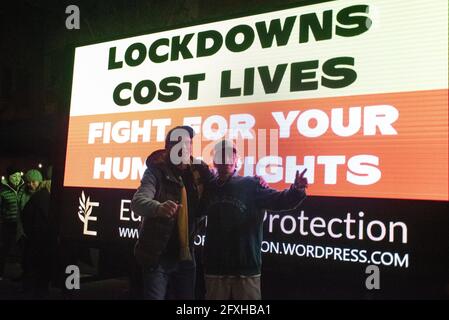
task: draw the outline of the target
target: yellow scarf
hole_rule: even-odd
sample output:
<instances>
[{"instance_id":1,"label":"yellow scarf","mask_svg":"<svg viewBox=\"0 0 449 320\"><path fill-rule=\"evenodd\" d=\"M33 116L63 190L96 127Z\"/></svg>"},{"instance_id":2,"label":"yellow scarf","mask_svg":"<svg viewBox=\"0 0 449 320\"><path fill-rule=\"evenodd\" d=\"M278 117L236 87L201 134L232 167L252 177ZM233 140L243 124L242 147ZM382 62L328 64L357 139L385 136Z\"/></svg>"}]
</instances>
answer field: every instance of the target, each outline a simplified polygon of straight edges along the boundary
<instances>
[{"instance_id":1,"label":"yellow scarf","mask_svg":"<svg viewBox=\"0 0 449 320\"><path fill-rule=\"evenodd\" d=\"M187 194L185 186L183 186L181 192L181 202L182 206L179 209L177 222L180 244L180 260L192 260L189 247L189 241L188 218L188 209Z\"/></svg>"}]
</instances>

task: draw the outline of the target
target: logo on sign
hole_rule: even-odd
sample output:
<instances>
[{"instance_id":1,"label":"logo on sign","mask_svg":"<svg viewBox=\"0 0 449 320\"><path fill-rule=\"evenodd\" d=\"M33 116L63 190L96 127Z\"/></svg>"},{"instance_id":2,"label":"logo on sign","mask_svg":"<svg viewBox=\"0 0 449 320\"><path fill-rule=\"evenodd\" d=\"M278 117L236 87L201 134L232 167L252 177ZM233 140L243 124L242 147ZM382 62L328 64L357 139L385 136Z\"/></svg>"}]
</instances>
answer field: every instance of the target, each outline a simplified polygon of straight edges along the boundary
<instances>
[{"instance_id":1,"label":"logo on sign","mask_svg":"<svg viewBox=\"0 0 449 320\"><path fill-rule=\"evenodd\" d=\"M88 225L89 221L97 221L97 217L91 215L94 207L99 207L99 203L90 201L90 197L86 197L84 193L84 191L82 191L81 196L79 199L79 205L80 203L78 214L79 219L83 222L84 226L83 230L83 234L88 235L95 236L97 235L97 231L95 231L89 230Z\"/></svg>"}]
</instances>

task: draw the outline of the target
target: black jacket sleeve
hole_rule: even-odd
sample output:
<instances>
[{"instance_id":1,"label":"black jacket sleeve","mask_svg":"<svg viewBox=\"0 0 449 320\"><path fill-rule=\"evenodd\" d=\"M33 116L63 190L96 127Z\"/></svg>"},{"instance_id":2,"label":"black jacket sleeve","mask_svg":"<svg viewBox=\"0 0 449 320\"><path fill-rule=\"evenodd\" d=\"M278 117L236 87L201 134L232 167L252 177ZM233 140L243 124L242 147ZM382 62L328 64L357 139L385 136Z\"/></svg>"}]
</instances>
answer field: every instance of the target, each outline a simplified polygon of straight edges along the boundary
<instances>
[{"instance_id":1,"label":"black jacket sleeve","mask_svg":"<svg viewBox=\"0 0 449 320\"><path fill-rule=\"evenodd\" d=\"M306 197L305 191L300 191L293 187L293 184L290 188L280 192L274 189L261 187L259 183L255 181L256 185L255 198L256 204L259 208L264 209L275 211L288 210L293 209L299 206Z\"/></svg>"},{"instance_id":2,"label":"black jacket sleeve","mask_svg":"<svg viewBox=\"0 0 449 320\"><path fill-rule=\"evenodd\" d=\"M205 162L201 161L200 163L195 165L201 176L202 182L203 183L205 188L207 188L215 179L216 178L214 174L210 169L209 167Z\"/></svg>"}]
</instances>

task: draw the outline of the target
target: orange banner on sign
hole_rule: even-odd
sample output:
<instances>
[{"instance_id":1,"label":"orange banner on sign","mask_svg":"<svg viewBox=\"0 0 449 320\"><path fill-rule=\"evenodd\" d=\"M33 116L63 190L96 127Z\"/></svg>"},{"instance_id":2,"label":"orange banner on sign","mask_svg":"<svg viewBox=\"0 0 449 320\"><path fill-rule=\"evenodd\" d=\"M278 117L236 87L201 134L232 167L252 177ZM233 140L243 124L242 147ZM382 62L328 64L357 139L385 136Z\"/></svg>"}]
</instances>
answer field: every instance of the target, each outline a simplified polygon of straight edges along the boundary
<instances>
[{"instance_id":1,"label":"orange banner on sign","mask_svg":"<svg viewBox=\"0 0 449 320\"><path fill-rule=\"evenodd\" d=\"M249 126L254 130L265 129L268 137L270 129L278 129L277 154L270 152L270 142L267 147L266 155L271 156L270 160L247 162L241 173L251 174L265 170L271 186L279 189L287 187L297 168L308 167L309 195L325 196L389 198L409 199L448 200L448 89L436 90L283 101L217 106L70 117L64 185L78 187L137 189L146 158L153 150L163 148L163 139L169 128L189 122L202 128L202 138L206 135L212 136L218 128L239 128L243 130ZM202 141L202 147L206 146L211 141ZM242 158L248 150L240 150ZM268 170L266 163L272 164Z\"/></svg>"}]
</instances>

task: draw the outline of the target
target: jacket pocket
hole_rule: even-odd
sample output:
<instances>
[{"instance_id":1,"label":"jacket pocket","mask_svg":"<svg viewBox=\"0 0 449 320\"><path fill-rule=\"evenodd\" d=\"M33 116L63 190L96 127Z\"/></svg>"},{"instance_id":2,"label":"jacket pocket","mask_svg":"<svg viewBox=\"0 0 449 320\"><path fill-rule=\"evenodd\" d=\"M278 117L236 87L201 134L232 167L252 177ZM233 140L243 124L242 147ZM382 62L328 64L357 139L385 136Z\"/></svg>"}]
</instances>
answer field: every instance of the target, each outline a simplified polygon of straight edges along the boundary
<instances>
[{"instance_id":1,"label":"jacket pocket","mask_svg":"<svg viewBox=\"0 0 449 320\"><path fill-rule=\"evenodd\" d=\"M142 266L149 267L154 267L158 265L160 260L160 257L164 251L167 245L174 227L174 219L160 218L144 218L139 233L139 238L135 245L134 252L136 259Z\"/></svg>"}]
</instances>

